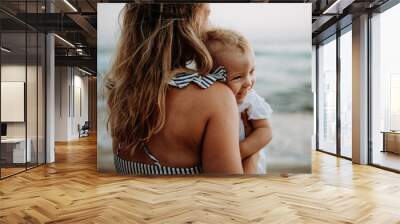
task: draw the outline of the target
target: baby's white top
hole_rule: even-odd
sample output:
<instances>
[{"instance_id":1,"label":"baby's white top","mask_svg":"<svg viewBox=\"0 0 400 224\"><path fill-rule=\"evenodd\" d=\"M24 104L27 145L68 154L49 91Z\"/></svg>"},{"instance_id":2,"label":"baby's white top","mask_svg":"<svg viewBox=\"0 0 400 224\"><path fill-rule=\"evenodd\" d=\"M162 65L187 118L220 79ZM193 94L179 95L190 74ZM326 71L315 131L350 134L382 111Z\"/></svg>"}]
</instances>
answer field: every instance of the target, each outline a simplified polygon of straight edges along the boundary
<instances>
[{"instance_id":1,"label":"baby's white top","mask_svg":"<svg viewBox=\"0 0 400 224\"><path fill-rule=\"evenodd\" d=\"M270 105L261 97L256 93L254 89L251 89L247 95L244 100L239 106L239 113L240 113L244 112L247 108L247 112L248 118L249 120L270 119L273 111ZM245 134L243 122L244 121L240 120L240 124L239 135L241 141L245 138Z\"/></svg>"}]
</instances>

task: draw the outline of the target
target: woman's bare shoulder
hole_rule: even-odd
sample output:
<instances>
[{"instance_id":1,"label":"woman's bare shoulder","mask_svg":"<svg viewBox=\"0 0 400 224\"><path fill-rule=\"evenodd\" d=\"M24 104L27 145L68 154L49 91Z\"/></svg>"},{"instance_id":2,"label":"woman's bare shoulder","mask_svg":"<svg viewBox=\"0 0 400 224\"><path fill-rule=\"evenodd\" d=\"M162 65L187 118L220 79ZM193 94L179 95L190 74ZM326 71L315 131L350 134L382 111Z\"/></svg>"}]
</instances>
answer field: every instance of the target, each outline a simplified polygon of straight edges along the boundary
<instances>
[{"instance_id":1,"label":"woman's bare shoulder","mask_svg":"<svg viewBox=\"0 0 400 224\"><path fill-rule=\"evenodd\" d=\"M232 92L228 86L222 83L218 82L215 83L213 83L209 88L203 89L198 86L194 84L188 85L187 87L180 89L174 88L173 91L173 95L174 95L179 98L185 98L193 100L191 101L196 101L197 99L197 103L202 103L200 102L208 103L213 104L211 103L221 102L221 100L234 100L234 96Z\"/></svg>"},{"instance_id":2,"label":"woman's bare shoulder","mask_svg":"<svg viewBox=\"0 0 400 224\"><path fill-rule=\"evenodd\" d=\"M179 106L181 109L185 108L192 111L195 110L200 110L204 113L211 115L211 114L220 113L226 112L226 110L233 111L227 108L237 107L236 101L234 95L229 87L222 83L217 82L212 85L206 89L203 89L194 84L189 85L186 87L181 89L173 88L168 100L173 107Z\"/></svg>"},{"instance_id":3,"label":"woman's bare shoulder","mask_svg":"<svg viewBox=\"0 0 400 224\"><path fill-rule=\"evenodd\" d=\"M206 89L202 89L195 86L193 87L196 87L194 91L197 96L198 101L193 103L203 104L202 105L206 107L211 107L213 109L223 108L230 104L235 104L236 107L236 101L233 93L230 88L226 85L222 83L218 82L217 82L212 85Z\"/></svg>"},{"instance_id":4,"label":"woman's bare shoulder","mask_svg":"<svg viewBox=\"0 0 400 224\"><path fill-rule=\"evenodd\" d=\"M209 94L213 94L222 95L220 96L229 94L233 96L233 94L231 90L227 85L220 82L216 82L208 88L207 89Z\"/></svg>"}]
</instances>

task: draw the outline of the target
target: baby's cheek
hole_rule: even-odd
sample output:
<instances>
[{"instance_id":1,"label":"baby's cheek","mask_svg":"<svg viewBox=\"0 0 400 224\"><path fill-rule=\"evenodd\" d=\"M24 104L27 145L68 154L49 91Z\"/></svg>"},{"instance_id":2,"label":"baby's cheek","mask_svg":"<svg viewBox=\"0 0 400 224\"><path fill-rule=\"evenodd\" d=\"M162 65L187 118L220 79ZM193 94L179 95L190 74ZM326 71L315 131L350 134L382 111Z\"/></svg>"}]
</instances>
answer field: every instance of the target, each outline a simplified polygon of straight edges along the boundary
<instances>
[{"instance_id":1,"label":"baby's cheek","mask_svg":"<svg viewBox=\"0 0 400 224\"><path fill-rule=\"evenodd\" d=\"M253 88L256 82L256 78L254 77L252 80L252 86L251 87Z\"/></svg>"},{"instance_id":2,"label":"baby's cheek","mask_svg":"<svg viewBox=\"0 0 400 224\"><path fill-rule=\"evenodd\" d=\"M233 83L228 82L228 83L225 84L230 88L232 92L236 95L235 88L236 90L235 85L231 84Z\"/></svg>"}]
</instances>

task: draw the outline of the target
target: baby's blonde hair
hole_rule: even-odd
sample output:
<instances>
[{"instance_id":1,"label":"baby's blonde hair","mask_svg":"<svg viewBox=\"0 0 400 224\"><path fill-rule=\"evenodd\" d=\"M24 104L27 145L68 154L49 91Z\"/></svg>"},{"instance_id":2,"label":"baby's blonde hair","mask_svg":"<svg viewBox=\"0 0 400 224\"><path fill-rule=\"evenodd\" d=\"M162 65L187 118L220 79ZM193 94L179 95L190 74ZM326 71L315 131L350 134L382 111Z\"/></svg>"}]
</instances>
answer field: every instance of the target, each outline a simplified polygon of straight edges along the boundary
<instances>
[{"instance_id":1,"label":"baby's blonde hair","mask_svg":"<svg viewBox=\"0 0 400 224\"><path fill-rule=\"evenodd\" d=\"M241 34L240 33L233 30L226 29L220 28L215 28L208 31L207 30L205 43L208 49L212 55L216 55L218 52L223 51L223 49L227 47L231 47L239 49L244 53L249 51L251 50L251 46L247 39Z\"/></svg>"}]
</instances>

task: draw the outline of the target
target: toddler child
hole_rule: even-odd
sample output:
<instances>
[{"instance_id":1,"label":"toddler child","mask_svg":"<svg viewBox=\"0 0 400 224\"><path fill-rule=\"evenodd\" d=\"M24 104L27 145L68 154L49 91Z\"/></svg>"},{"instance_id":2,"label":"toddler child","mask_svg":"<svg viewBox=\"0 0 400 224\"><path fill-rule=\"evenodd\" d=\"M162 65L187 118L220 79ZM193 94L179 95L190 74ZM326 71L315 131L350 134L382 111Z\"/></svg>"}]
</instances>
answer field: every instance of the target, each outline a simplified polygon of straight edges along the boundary
<instances>
[{"instance_id":1,"label":"toddler child","mask_svg":"<svg viewBox=\"0 0 400 224\"><path fill-rule=\"evenodd\" d=\"M230 87L234 94L239 108L239 112L242 114L240 122L240 150L243 166L245 173L258 174L265 174L266 170L266 160L265 153L261 149L271 141L272 137L272 132L270 124L268 120L273 112L269 104L261 97L257 94L253 88L255 81L254 53L248 41L240 33L230 30L217 28L208 31L206 37L206 45L214 61L214 68L222 66L226 69L227 75L227 79L226 84ZM245 124L250 124L251 133L245 132ZM245 123L243 119L249 119Z\"/></svg>"}]
</instances>

